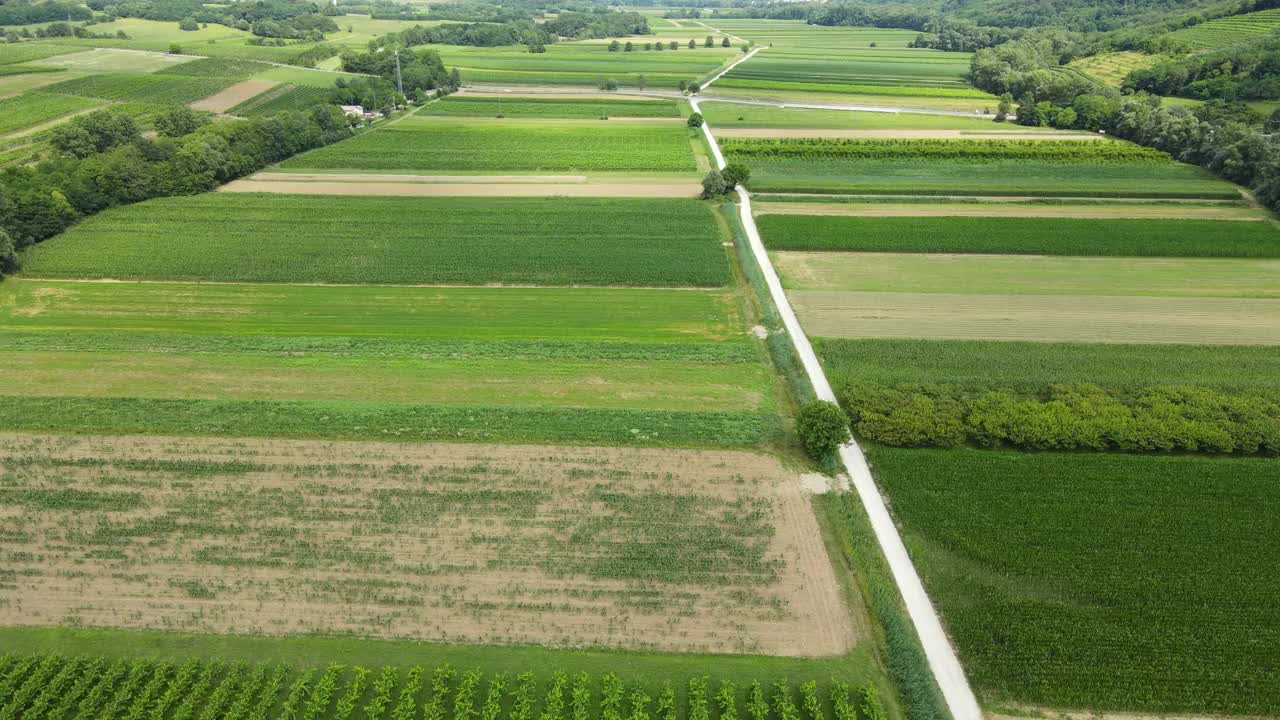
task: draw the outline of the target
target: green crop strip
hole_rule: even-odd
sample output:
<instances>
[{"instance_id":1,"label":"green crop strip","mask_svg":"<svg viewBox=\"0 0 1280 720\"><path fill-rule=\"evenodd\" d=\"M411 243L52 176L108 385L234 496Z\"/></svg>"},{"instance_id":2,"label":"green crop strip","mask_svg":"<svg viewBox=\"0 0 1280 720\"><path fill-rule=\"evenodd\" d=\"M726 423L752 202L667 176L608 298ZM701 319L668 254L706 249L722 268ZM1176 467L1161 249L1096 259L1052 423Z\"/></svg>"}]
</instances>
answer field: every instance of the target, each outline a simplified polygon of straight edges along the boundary
<instances>
[{"instance_id":1,"label":"green crop strip","mask_svg":"<svg viewBox=\"0 0 1280 720\"><path fill-rule=\"evenodd\" d=\"M586 99L553 99L522 97L506 98L453 96L426 106L420 111L420 115L439 115L462 116L600 119L610 117L677 118L681 115L679 106L675 101L659 100Z\"/></svg>"}]
</instances>

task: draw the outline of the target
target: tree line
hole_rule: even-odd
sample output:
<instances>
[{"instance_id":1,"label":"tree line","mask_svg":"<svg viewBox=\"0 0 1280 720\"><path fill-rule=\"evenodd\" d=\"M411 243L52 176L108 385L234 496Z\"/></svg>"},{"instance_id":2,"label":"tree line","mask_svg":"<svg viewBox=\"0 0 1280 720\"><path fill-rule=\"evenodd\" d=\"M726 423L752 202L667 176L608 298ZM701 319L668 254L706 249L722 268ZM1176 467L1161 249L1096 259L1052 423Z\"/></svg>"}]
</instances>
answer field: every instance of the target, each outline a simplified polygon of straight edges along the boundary
<instances>
[{"instance_id":1,"label":"tree line","mask_svg":"<svg viewBox=\"0 0 1280 720\"><path fill-rule=\"evenodd\" d=\"M34 165L9 168L0 173L0 272L9 273L18 269L15 251L55 235L85 217L115 206L137 202L154 197L202 193L298 153L349 137L353 132L341 110L331 105L320 105L306 112L286 111L272 116L210 124L205 116L184 107L170 109L156 119L157 138L146 138L133 118L119 109L105 109L81 116L50 131L51 157Z\"/></svg>"}]
</instances>

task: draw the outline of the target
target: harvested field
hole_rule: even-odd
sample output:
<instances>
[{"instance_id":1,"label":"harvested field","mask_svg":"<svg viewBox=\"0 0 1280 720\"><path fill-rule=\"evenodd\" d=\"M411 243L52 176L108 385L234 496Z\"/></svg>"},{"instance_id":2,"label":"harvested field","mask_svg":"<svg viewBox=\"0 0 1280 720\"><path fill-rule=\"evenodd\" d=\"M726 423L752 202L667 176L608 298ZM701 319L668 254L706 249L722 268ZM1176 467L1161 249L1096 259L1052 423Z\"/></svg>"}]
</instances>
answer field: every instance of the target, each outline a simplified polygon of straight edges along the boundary
<instances>
[{"instance_id":1,"label":"harvested field","mask_svg":"<svg viewBox=\"0 0 1280 720\"><path fill-rule=\"evenodd\" d=\"M1280 300L1267 299L1144 297L1096 297L1073 295L1013 295L797 290L788 292L803 326L810 335L837 338L908 338L1257 345L1280 345Z\"/></svg>"},{"instance_id":2,"label":"harvested field","mask_svg":"<svg viewBox=\"0 0 1280 720\"><path fill-rule=\"evenodd\" d=\"M688 198L698 197L702 186L696 182L673 182L667 179L659 183L614 182L564 183L490 181L480 176L443 183L417 182L284 182L253 179L238 180L219 187L221 192L266 193L281 193L297 195L344 195L420 197L579 197Z\"/></svg>"},{"instance_id":3,"label":"harvested field","mask_svg":"<svg viewBox=\"0 0 1280 720\"><path fill-rule=\"evenodd\" d=\"M754 202L755 216L772 215L809 215L875 217L1024 217L1122 219L1204 219L1246 221L1263 221L1269 218L1267 211L1240 205L1179 203L1133 203L1115 202L1074 205L1052 203L1000 202L988 197L987 202L957 203L933 202L895 202L847 203L815 202Z\"/></svg>"},{"instance_id":4,"label":"harvested field","mask_svg":"<svg viewBox=\"0 0 1280 720\"><path fill-rule=\"evenodd\" d=\"M218 113L224 112L274 87L278 83L270 80L259 80L249 79L237 83L221 91L190 104L191 109Z\"/></svg>"},{"instance_id":5,"label":"harvested field","mask_svg":"<svg viewBox=\"0 0 1280 720\"><path fill-rule=\"evenodd\" d=\"M19 569L0 589L0 622L11 625L76 625L267 634L319 633L465 642L584 645L805 656L842 655L857 636L798 477L769 456L740 452L433 444L397 444L4 434L0 459L6 467L0 510L6 529L0 544Z\"/></svg>"},{"instance_id":6,"label":"harvested field","mask_svg":"<svg viewBox=\"0 0 1280 720\"><path fill-rule=\"evenodd\" d=\"M1062 140L1102 140L1109 139L1097 134L1070 132L1020 132L1016 130L1004 131L981 131L934 129L863 129L841 128L739 128L716 129L717 137L780 138L810 138L899 139L975 139Z\"/></svg>"}]
</instances>

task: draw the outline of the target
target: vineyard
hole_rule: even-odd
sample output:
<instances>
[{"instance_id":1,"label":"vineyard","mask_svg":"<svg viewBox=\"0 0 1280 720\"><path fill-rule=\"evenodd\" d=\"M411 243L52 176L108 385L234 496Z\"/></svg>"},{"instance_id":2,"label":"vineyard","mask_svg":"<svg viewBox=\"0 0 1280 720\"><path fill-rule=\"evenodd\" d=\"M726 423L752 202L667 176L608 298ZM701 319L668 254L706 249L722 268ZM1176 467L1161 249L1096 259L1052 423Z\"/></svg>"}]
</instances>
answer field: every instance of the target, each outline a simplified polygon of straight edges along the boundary
<instances>
[{"instance_id":1,"label":"vineyard","mask_svg":"<svg viewBox=\"0 0 1280 720\"><path fill-rule=\"evenodd\" d=\"M613 117L677 118L681 116L680 108L675 101L659 100L602 99L553 99L522 97L506 99L492 97L452 96L425 106L421 112L422 115L498 117L604 119Z\"/></svg>"},{"instance_id":2,"label":"vineyard","mask_svg":"<svg viewBox=\"0 0 1280 720\"><path fill-rule=\"evenodd\" d=\"M668 683L656 688L609 672L600 674L553 672L539 676L530 670L513 675L450 666L368 667L337 664L305 668L213 660L163 660L45 655L8 655L0 658L0 696L11 696L3 711L10 717L65 717L89 720L148 718L254 720L349 720L358 716L370 720L568 720L665 720L709 718L713 707L721 718L819 720L884 720L887 716L875 686L852 687L841 680L792 684L785 681L743 683L694 675L681 688Z\"/></svg>"},{"instance_id":3,"label":"vineyard","mask_svg":"<svg viewBox=\"0 0 1280 720\"><path fill-rule=\"evenodd\" d=\"M718 287L729 282L729 269L714 218L706 207L693 200L493 199L293 196L218 193L192 197L164 198L102 212L73 228L56 242L38 245L23 255L29 273L44 277L95 277L276 282L483 283ZM351 238L352 222L369 229L369 239ZM381 131L352 141L389 133Z\"/></svg>"},{"instance_id":4,"label":"vineyard","mask_svg":"<svg viewBox=\"0 0 1280 720\"><path fill-rule=\"evenodd\" d=\"M1214 712L1268 717L1280 713L1280 677L1272 670L1280 661L1280 617L1273 599L1280 593L1280 579L1257 559L1280 553L1280 527L1273 509L1280 493L1280 471L1275 460L1047 453L1025 454L971 450L874 450L871 458L903 524L930 593L943 613L970 676L989 704L1011 701L1054 707L1100 707L1156 713Z\"/></svg>"},{"instance_id":5,"label":"vineyard","mask_svg":"<svg viewBox=\"0 0 1280 720\"><path fill-rule=\"evenodd\" d=\"M332 93L331 89L327 88L287 85L272 88L228 110L228 114L248 117L275 114L284 111L303 111L319 104L327 103Z\"/></svg>"},{"instance_id":6,"label":"vineyard","mask_svg":"<svg viewBox=\"0 0 1280 720\"><path fill-rule=\"evenodd\" d=\"M239 80L243 80L271 69L272 65L256 61L230 57L215 58L211 57L185 62L168 70L165 74L195 77L205 77L228 78Z\"/></svg>"},{"instance_id":7,"label":"vineyard","mask_svg":"<svg viewBox=\"0 0 1280 720\"><path fill-rule=\"evenodd\" d=\"M1101 53L1088 57L1074 60L1065 67L1080 71L1112 87L1119 88L1127 75L1132 71L1150 66L1158 61L1159 57L1131 51Z\"/></svg>"},{"instance_id":8,"label":"vineyard","mask_svg":"<svg viewBox=\"0 0 1280 720\"><path fill-rule=\"evenodd\" d=\"M320 633L460 642L622 646L708 652L751 652L803 656L842 655L854 639L824 548L804 541L818 530L800 485L777 460L746 452L293 441L86 437L6 434L0 508L11 520L0 545L23 569L1 589L0 619L7 625L54 625L73 613L86 625L268 635ZM732 625L716 621L725 611L734 614Z\"/></svg>"},{"instance_id":9,"label":"vineyard","mask_svg":"<svg viewBox=\"0 0 1280 720\"><path fill-rule=\"evenodd\" d=\"M597 86L601 78L611 78L623 86L637 86L643 77L648 86L673 90L679 81L695 81L715 70L738 53L737 48L681 48L676 51L657 51L609 52L605 44L561 42L547 47L545 53L531 54L523 47L482 47L438 46L446 66L459 68L465 80L474 83L514 83L540 85Z\"/></svg>"},{"instance_id":10,"label":"vineyard","mask_svg":"<svg viewBox=\"0 0 1280 720\"><path fill-rule=\"evenodd\" d=\"M1211 220L1112 219L1008 217L854 217L778 214L758 216L758 224L771 250L947 253L989 253L1063 256L1280 258L1280 231L1266 222L1222 222Z\"/></svg>"},{"instance_id":11,"label":"vineyard","mask_svg":"<svg viewBox=\"0 0 1280 720\"><path fill-rule=\"evenodd\" d=\"M0 135L29 128L51 121L68 114L95 107L99 102L82 98L44 93L31 93L24 96L0 100Z\"/></svg>"},{"instance_id":12,"label":"vineyard","mask_svg":"<svg viewBox=\"0 0 1280 720\"><path fill-rule=\"evenodd\" d=\"M756 158L769 159L844 160L858 159L881 160L892 159L908 162L937 159L983 161L1022 159L1044 163L1050 162L1104 164L1170 163L1170 156L1159 151L1129 143L1064 140L925 140L874 140L815 138L741 138L732 137L721 140L722 151L727 155L748 160Z\"/></svg>"},{"instance_id":13,"label":"vineyard","mask_svg":"<svg viewBox=\"0 0 1280 720\"><path fill-rule=\"evenodd\" d=\"M1269 9L1221 18L1172 32L1164 37L1182 42L1197 50L1209 50L1258 38L1280 27L1280 9Z\"/></svg>"},{"instance_id":14,"label":"vineyard","mask_svg":"<svg viewBox=\"0 0 1280 720\"><path fill-rule=\"evenodd\" d=\"M736 67L725 76L725 87L734 87L737 81L747 80L839 86L887 86L893 88L940 88L965 89L967 85L963 78L968 69L969 56L958 54L941 57L909 52L894 53L870 51L864 54L817 52L813 54L775 54L767 51L760 57Z\"/></svg>"},{"instance_id":15,"label":"vineyard","mask_svg":"<svg viewBox=\"0 0 1280 720\"><path fill-rule=\"evenodd\" d=\"M696 166L687 129L670 122L612 124L588 121L461 121L444 118L413 117L340 143L299 155L281 164L284 168L327 169L492 171L497 170L541 171L628 171L695 172Z\"/></svg>"},{"instance_id":16,"label":"vineyard","mask_svg":"<svg viewBox=\"0 0 1280 720\"><path fill-rule=\"evenodd\" d=\"M47 87L46 92L85 97L156 104L185 104L213 94L233 84L233 79L214 77L132 73L104 73L66 81Z\"/></svg>"}]
</instances>

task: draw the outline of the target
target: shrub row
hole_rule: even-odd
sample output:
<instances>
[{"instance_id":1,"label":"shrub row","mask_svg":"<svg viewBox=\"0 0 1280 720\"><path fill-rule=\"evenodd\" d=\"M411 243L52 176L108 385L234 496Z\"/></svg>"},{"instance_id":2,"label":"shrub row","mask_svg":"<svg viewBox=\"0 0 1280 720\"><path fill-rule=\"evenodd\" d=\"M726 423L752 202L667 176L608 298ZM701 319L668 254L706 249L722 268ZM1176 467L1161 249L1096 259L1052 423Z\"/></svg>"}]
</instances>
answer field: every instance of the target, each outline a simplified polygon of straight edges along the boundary
<instances>
[{"instance_id":1,"label":"shrub row","mask_svg":"<svg viewBox=\"0 0 1280 720\"><path fill-rule=\"evenodd\" d=\"M845 384L837 392L857 434L884 445L903 447L956 447L968 444L989 448L1009 447L1036 450L1081 450L1139 452L1172 452L1280 456L1280 403L1265 397L1184 386L1151 387L1125 393L1087 384L1052 385L1040 394L1029 395L1001 389L968 394L949 386Z\"/></svg>"},{"instance_id":2,"label":"shrub row","mask_svg":"<svg viewBox=\"0 0 1280 720\"><path fill-rule=\"evenodd\" d=\"M1169 154L1129 143L1087 140L988 140L974 139L952 140L908 139L872 140L841 138L726 138L721 141L724 154L738 158L856 159L966 159L972 160L1031 159L1044 162L1135 163L1164 163L1170 161Z\"/></svg>"}]
</instances>

